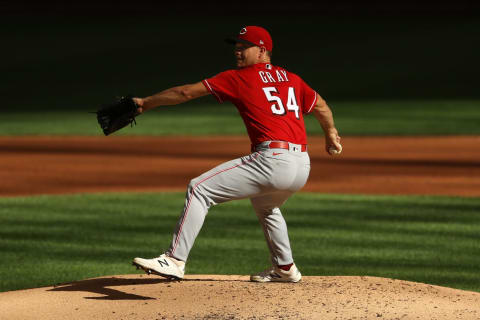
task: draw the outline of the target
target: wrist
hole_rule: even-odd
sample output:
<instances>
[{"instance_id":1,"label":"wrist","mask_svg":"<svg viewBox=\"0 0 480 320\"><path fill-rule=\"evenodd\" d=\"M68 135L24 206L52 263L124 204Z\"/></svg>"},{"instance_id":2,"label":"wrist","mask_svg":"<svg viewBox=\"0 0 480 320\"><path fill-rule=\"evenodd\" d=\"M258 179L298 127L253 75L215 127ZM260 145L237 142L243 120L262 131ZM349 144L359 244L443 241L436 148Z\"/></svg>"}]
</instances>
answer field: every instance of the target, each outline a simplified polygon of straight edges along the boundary
<instances>
[{"instance_id":1,"label":"wrist","mask_svg":"<svg viewBox=\"0 0 480 320\"><path fill-rule=\"evenodd\" d=\"M144 99L136 97L134 98L133 99L135 103L136 103L138 107L144 107Z\"/></svg>"},{"instance_id":2,"label":"wrist","mask_svg":"<svg viewBox=\"0 0 480 320\"><path fill-rule=\"evenodd\" d=\"M145 97L147 98L142 98L141 101L142 105L142 109L145 111L152 109L155 106L153 106L151 97Z\"/></svg>"},{"instance_id":3,"label":"wrist","mask_svg":"<svg viewBox=\"0 0 480 320\"><path fill-rule=\"evenodd\" d=\"M326 135L334 134L337 135L338 133L337 129L334 127L329 127L331 128L327 128L324 130Z\"/></svg>"}]
</instances>

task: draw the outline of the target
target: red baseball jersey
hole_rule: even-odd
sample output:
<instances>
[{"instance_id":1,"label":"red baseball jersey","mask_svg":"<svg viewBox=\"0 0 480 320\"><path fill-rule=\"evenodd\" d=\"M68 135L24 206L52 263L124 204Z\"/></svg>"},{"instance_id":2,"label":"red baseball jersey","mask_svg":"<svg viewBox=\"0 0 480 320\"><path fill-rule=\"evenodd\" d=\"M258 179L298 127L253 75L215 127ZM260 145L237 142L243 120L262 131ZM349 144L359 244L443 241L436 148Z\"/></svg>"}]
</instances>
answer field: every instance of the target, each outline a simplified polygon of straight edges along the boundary
<instances>
[{"instance_id":1,"label":"red baseball jersey","mask_svg":"<svg viewBox=\"0 0 480 320\"><path fill-rule=\"evenodd\" d=\"M311 112L317 100L317 93L306 84L299 76L280 67L265 63L261 63L239 69L222 72L211 78L203 80L203 83L219 102L230 101L236 106L244 122L252 144L256 145L264 141L275 140L286 141L297 144L306 144L307 141L303 115Z\"/></svg>"}]
</instances>

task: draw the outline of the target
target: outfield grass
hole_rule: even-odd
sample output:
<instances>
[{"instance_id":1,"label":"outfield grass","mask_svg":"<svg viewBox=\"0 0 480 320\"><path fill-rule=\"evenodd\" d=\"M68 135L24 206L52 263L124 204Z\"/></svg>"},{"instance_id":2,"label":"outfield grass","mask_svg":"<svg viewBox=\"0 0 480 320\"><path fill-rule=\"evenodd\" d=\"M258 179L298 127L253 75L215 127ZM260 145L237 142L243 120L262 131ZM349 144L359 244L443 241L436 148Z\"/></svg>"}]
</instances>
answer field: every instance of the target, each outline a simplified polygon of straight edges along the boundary
<instances>
[{"instance_id":1,"label":"outfield grass","mask_svg":"<svg viewBox=\"0 0 480 320\"><path fill-rule=\"evenodd\" d=\"M413 101L331 102L337 127L342 135L461 135L480 134L480 100L457 101L453 100L411 100ZM126 128L115 134L124 135L246 135L243 123L234 106L228 103L222 104L195 104L159 108L137 118L138 125L132 128ZM1 115L0 135L102 135L101 131L96 122L95 114L87 112L95 110L93 106L91 110L48 111L9 112ZM305 118L308 134L323 134L314 116L310 115Z\"/></svg>"},{"instance_id":2,"label":"outfield grass","mask_svg":"<svg viewBox=\"0 0 480 320\"><path fill-rule=\"evenodd\" d=\"M325 195L301 193L292 197L284 207L283 211L287 221L296 262L305 275L369 275L416 281L456 288L480 291L479 269L480 261L480 198L404 196L400 197L376 196ZM134 256L153 257L166 249L183 204L183 193L144 193L140 194L104 194L0 198L0 291L51 285L96 276L134 273L135 269L129 263ZM190 256L186 271L191 274L247 274L258 271L268 266L268 253L260 227L247 199L228 203L212 208Z\"/></svg>"}]
</instances>

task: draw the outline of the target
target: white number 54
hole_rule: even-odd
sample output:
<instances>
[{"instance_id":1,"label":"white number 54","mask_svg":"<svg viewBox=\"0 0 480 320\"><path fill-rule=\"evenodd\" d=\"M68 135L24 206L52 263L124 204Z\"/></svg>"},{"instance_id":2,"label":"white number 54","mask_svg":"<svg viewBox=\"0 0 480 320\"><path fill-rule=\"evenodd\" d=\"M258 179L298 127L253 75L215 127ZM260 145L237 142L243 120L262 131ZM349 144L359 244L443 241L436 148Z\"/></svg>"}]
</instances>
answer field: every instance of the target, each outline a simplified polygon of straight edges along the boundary
<instances>
[{"instance_id":1,"label":"white number 54","mask_svg":"<svg viewBox=\"0 0 480 320\"><path fill-rule=\"evenodd\" d=\"M275 103L271 105L272 112L277 115L285 115L286 111L283 103L279 96L271 94L274 93L279 93L276 87L264 87L263 90L265 94L268 101ZM288 87L287 103L286 104L287 110L294 112L297 119L299 119L299 107L296 100L294 87Z\"/></svg>"}]
</instances>

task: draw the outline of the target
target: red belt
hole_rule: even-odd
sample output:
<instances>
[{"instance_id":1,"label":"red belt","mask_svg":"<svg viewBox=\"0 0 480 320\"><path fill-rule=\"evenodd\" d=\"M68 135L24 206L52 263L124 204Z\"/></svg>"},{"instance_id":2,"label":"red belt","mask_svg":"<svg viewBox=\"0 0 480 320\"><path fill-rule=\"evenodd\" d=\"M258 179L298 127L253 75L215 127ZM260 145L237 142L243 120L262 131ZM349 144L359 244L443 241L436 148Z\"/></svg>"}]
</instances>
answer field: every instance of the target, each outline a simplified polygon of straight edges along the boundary
<instances>
[{"instance_id":1,"label":"red belt","mask_svg":"<svg viewBox=\"0 0 480 320\"><path fill-rule=\"evenodd\" d=\"M283 141L272 141L268 146L268 148L272 149L276 149L275 148L290 150L290 146L289 142ZM307 150L307 145L303 144L302 146L301 144L301 152L306 152Z\"/></svg>"},{"instance_id":2,"label":"red belt","mask_svg":"<svg viewBox=\"0 0 480 320\"><path fill-rule=\"evenodd\" d=\"M268 147L271 149L277 148L290 150L288 149L290 149L289 143L284 141L274 141L270 143ZM305 152L307 149L307 145L301 145L301 152Z\"/></svg>"}]
</instances>

